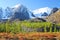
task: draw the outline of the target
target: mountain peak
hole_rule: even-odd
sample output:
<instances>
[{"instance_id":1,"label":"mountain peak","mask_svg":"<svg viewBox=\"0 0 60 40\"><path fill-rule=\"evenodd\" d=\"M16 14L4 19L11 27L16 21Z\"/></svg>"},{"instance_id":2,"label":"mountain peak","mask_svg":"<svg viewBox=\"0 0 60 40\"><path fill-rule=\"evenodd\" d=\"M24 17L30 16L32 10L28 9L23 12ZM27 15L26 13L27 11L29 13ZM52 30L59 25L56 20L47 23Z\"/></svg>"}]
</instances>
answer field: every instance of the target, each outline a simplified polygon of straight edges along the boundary
<instances>
[{"instance_id":1,"label":"mountain peak","mask_svg":"<svg viewBox=\"0 0 60 40\"><path fill-rule=\"evenodd\" d=\"M13 7L17 8L22 5L20 4L18 4Z\"/></svg>"},{"instance_id":2,"label":"mountain peak","mask_svg":"<svg viewBox=\"0 0 60 40\"><path fill-rule=\"evenodd\" d=\"M13 8L18 8L24 5L20 4L18 4L12 7Z\"/></svg>"},{"instance_id":3,"label":"mountain peak","mask_svg":"<svg viewBox=\"0 0 60 40\"><path fill-rule=\"evenodd\" d=\"M52 10L48 7L43 7L45 8L41 8L34 10L33 11L34 14L41 13L47 12Z\"/></svg>"}]
</instances>

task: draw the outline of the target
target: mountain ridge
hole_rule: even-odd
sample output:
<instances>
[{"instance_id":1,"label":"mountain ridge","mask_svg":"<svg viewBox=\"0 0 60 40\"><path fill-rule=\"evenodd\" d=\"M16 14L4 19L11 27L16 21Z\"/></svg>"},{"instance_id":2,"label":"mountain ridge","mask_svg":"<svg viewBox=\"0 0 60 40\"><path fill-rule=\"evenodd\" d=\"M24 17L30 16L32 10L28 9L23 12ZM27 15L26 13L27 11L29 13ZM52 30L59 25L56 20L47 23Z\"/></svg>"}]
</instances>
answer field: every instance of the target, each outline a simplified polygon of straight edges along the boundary
<instances>
[{"instance_id":1,"label":"mountain ridge","mask_svg":"<svg viewBox=\"0 0 60 40\"><path fill-rule=\"evenodd\" d=\"M32 11L25 7L24 5L18 4L18 5L11 7L7 7L4 11L1 9L0 10L1 11L3 12L0 12L0 13L3 17L0 18L3 19L7 19L12 20L10 19L14 20L16 19L23 20L27 20L37 18L47 19L45 18L49 16L52 14L54 13L52 12L55 12L59 9L57 8L53 8L53 9L48 7L40 8ZM3 14L4 14L4 15L3 16Z\"/></svg>"}]
</instances>

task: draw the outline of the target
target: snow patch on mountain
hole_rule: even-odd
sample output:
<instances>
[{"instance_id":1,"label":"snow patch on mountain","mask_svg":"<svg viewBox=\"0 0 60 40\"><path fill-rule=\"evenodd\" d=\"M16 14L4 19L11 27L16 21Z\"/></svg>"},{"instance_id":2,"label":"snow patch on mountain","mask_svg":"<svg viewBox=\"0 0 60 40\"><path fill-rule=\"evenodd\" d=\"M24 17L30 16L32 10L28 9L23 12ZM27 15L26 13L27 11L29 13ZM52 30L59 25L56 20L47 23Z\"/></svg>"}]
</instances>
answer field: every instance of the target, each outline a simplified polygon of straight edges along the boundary
<instances>
[{"instance_id":1,"label":"snow patch on mountain","mask_svg":"<svg viewBox=\"0 0 60 40\"><path fill-rule=\"evenodd\" d=\"M17 8L22 5L20 4L18 4L13 7L15 8Z\"/></svg>"},{"instance_id":2,"label":"snow patch on mountain","mask_svg":"<svg viewBox=\"0 0 60 40\"><path fill-rule=\"evenodd\" d=\"M45 12L49 14L51 12L51 8L47 7L43 7L45 8L41 8L31 11L35 14L45 13L43 12Z\"/></svg>"}]
</instances>

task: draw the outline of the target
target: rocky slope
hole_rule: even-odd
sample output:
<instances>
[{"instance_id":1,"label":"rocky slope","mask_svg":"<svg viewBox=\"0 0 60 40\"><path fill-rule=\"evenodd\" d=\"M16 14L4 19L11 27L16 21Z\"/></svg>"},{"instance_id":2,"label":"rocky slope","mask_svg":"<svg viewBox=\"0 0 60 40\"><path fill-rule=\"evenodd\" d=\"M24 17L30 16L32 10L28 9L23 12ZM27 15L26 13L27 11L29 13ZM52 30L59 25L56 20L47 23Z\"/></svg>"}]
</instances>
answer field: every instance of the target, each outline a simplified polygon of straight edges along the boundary
<instances>
[{"instance_id":1,"label":"rocky slope","mask_svg":"<svg viewBox=\"0 0 60 40\"><path fill-rule=\"evenodd\" d=\"M56 23L60 23L60 8L58 11L52 14L45 19L49 22Z\"/></svg>"}]
</instances>

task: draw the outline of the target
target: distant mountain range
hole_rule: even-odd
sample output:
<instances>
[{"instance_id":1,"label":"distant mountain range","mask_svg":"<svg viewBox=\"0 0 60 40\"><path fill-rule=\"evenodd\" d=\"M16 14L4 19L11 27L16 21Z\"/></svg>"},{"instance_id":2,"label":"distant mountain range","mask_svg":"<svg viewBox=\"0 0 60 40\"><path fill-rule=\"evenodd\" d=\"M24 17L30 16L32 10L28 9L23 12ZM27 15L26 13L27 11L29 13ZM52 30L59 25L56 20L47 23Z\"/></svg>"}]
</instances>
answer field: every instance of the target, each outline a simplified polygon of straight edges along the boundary
<instances>
[{"instance_id":1,"label":"distant mountain range","mask_svg":"<svg viewBox=\"0 0 60 40\"><path fill-rule=\"evenodd\" d=\"M56 12L57 10L59 10L58 8L49 8L49 7L40 8L32 11L31 11L27 8L24 6L20 4L19 4L12 7L7 7L6 9L2 9L2 8L0 8L0 20L5 20L5 19L15 20L15 19L19 19L19 20L29 20L29 19L33 19L33 18L42 18L42 19L46 19L47 18L47 16L49 16L54 13L56 14L55 12ZM50 18L50 17L49 17Z\"/></svg>"}]
</instances>

